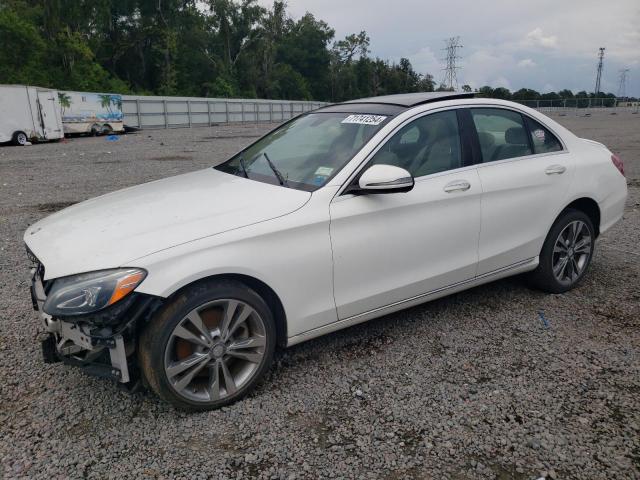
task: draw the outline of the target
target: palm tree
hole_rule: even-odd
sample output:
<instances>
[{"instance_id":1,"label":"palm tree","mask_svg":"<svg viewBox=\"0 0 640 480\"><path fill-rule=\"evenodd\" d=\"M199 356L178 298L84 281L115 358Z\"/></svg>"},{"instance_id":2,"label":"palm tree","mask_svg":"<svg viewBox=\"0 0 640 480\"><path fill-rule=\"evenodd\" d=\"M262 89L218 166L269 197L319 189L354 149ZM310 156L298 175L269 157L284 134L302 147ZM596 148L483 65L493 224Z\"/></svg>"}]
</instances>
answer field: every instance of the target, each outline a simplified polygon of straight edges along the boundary
<instances>
[{"instance_id":1,"label":"palm tree","mask_svg":"<svg viewBox=\"0 0 640 480\"><path fill-rule=\"evenodd\" d=\"M66 109L67 108L71 107L71 97L65 92L58 92L58 96L60 104L62 108L62 115L64 116Z\"/></svg>"},{"instance_id":2,"label":"palm tree","mask_svg":"<svg viewBox=\"0 0 640 480\"><path fill-rule=\"evenodd\" d=\"M113 105L117 108L119 117L123 116L122 115L122 99L120 95L112 95L111 97L111 101Z\"/></svg>"},{"instance_id":3,"label":"palm tree","mask_svg":"<svg viewBox=\"0 0 640 480\"><path fill-rule=\"evenodd\" d=\"M109 94L99 94L98 96L100 99L101 107L107 109L109 113L112 113L111 106L111 95Z\"/></svg>"}]
</instances>

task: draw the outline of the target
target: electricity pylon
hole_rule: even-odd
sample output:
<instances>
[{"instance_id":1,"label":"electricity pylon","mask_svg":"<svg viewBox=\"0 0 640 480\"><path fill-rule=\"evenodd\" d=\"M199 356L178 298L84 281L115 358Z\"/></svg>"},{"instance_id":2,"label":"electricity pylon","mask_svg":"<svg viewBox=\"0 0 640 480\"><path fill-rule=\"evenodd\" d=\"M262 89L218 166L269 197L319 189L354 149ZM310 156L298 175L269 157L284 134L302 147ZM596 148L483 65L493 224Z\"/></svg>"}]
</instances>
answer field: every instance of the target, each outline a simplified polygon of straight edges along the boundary
<instances>
[{"instance_id":1,"label":"electricity pylon","mask_svg":"<svg viewBox=\"0 0 640 480\"><path fill-rule=\"evenodd\" d=\"M601 79L603 67L603 62L605 47L600 47L598 55L598 61L596 81L595 87L594 96L597 97L600 91L601 83Z\"/></svg>"},{"instance_id":2,"label":"electricity pylon","mask_svg":"<svg viewBox=\"0 0 640 480\"><path fill-rule=\"evenodd\" d=\"M460 43L460 36L452 37L445 40L446 48L444 49L446 52L446 57L444 60L445 63L443 83L448 90L455 91L458 89L457 71L461 68L457 65L457 61L461 58L458 54L458 50L463 47Z\"/></svg>"},{"instance_id":3,"label":"electricity pylon","mask_svg":"<svg viewBox=\"0 0 640 480\"><path fill-rule=\"evenodd\" d=\"M626 89L628 71L629 73L630 69L628 68L624 68L619 71L619 81L618 98L625 100L626 98Z\"/></svg>"}]
</instances>

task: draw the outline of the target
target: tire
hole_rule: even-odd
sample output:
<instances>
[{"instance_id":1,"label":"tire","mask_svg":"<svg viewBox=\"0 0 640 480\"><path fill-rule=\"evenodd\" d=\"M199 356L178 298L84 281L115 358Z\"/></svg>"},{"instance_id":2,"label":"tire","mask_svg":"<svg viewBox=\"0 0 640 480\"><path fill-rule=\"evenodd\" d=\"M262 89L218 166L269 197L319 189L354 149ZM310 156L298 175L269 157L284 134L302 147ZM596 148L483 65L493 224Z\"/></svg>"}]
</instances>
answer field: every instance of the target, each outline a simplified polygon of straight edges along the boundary
<instances>
[{"instance_id":1,"label":"tire","mask_svg":"<svg viewBox=\"0 0 640 480\"><path fill-rule=\"evenodd\" d=\"M101 131L101 135L108 135L112 134L113 130L111 126L107 124L106 124L102 126Z\"/></svg>"},{"instance_id":2,"label":"tire","mask_svg":"<svg viewBox=\"0 0 640 480\"><path fill-rule=\"evenodd\" d=\"M95 124L91 126L90 131L90 136L91 136L95 137L100 135L101 133L101 127L97 124Z\"/></svg>"},{"instance_id":3,"label":"tire","mask_svg":"<svg viewBox=\"0 0 640 480\"><path fill-rule=\"evenodd\" d=\"M13 134L12 141L14 145L19 146L24 146L29 141L27 136L25 132L19 131L18 131Z\"/></svg>"},{"instance_id":4,"label":"tire","mask_svg":"<svg viewBox=\"0 0 640 480\"><path fill-rule=\"evenodd\" d=\"M162 399L179 408L190 411L212 410L232 403L248 395L261 380L271 365L276 343L276 329L272 313L266 303L257 293L240 282L228 280L203 281L180 292L155 313L140 335L138 353L138 361L145 380L154 392ZM226 317L232 320L226 324L230 328L224 328Z\"/></svg>"},{"instance_id":5,"label":"tire","mask_svg":"<svg viewBox=\"0 0 640 480\"><path fill-rule=\"evenodd\" d=\"M593 256L595 241L595 233L592 221L583 211L572 209L567 209L561 213L552 226L544 242L539 258L539 265L529 276L528 280L532 286L548 293L563 293L575 287L584 277L587 272ZM574 227L581 230L574 236Z\"/></svg>"}]
</instances>

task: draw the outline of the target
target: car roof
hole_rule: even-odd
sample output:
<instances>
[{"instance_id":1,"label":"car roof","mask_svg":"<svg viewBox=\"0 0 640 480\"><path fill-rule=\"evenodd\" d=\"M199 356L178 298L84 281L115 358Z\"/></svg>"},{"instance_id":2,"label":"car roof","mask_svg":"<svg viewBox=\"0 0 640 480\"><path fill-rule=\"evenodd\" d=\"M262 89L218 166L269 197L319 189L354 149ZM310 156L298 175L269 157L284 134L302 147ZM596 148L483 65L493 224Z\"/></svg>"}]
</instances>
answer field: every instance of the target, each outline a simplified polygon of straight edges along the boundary
<instances>
[{"instance_id":1,"label":"car roof","mask_svg":"<svg viewBox=\"0 0 640 480\"><path fill-rule=\"evenodd\" d=\"M439 101L473 97L474 93L450 92L419 92L417 93L410 93L381 96L358 99L340 103L343 104L362 104L360 103L394 105L408 108L427 103Z\"/></svg>"},{"instance_id":2,"label":"car roof","mask_svg":"<svg viewBox=\"0 0 640 480\"><path fill-rule=\"evenodd\" d=\"M474 93L448 92L421 92L417 93L398 94L357 99L329 105L315 111L330 113L364 113L375 114L394 115L413 107L420 105L441 101L468 98L474 97Z\"/></svg>"}]
</instances>

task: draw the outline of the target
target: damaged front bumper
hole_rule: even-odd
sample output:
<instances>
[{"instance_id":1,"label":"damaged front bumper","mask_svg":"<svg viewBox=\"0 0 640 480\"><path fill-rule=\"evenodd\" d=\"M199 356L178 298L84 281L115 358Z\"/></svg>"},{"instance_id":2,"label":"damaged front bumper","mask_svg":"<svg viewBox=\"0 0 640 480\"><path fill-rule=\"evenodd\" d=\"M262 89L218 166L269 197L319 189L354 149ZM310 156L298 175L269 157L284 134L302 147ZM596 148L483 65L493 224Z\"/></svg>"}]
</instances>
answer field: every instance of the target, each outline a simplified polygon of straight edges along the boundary
<instances>
[{"instance_id":1,"label":"damaged front bumper","mask_svg":"<svg viewBox=\"0 0 640 480\"><path fill-rule=\"evenodd\" d=\"M47 297L47 282L43 282L44 268L41 264L37 263L32 269L31 296L34 309L39 312L48 336L42 342L42 352L45 363L62 362L82 368L87 374L111 379L124 384L137 380L134 361L135 343L139 327L160 304L160 299L152 296L133 293L120 304L96 315L88 315L79 317L55 318L45 313L43 307Z\"/></svg>"}]
</instances>

